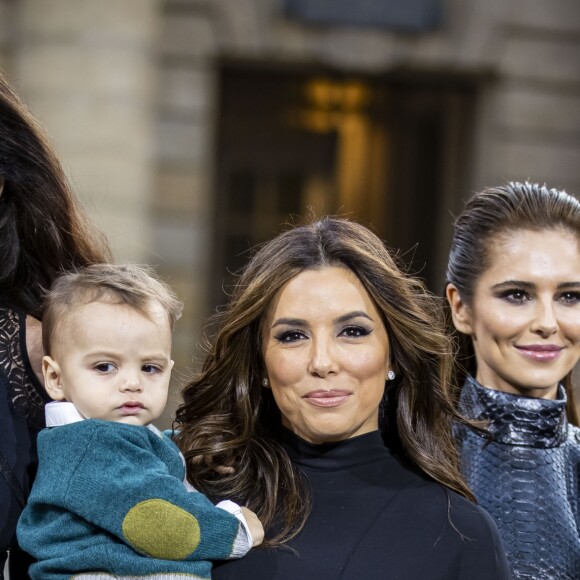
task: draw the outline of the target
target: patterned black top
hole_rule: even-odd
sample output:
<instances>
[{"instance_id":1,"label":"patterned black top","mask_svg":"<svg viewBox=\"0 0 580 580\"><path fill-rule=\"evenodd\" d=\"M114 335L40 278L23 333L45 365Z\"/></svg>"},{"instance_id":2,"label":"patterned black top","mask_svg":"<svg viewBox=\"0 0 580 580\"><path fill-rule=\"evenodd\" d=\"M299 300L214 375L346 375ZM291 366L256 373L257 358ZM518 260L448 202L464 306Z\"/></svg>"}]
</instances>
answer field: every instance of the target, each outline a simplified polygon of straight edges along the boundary
<instances>
[{"instance_id":1,"label":"patterned black top","mask_svg":"<svg viewBox=\"0 0 580 580\"><path fill-rule=\"evenodd\" d=\"M44 404L50 400L32 369L26 347L26 314L10 306L0 303L0 497L0 579L7 550L13 545L16 523L28 495L36 466L36 434L44 425Z\"/></svg>"},{"instance_id":2,"label":"patterned black top","mask_svg":"<svg viewBox=\"0 0 580 580\"><path fill-rule=\"evenodd\" d=\"M485 420L492 435L491 442L469 429L460 429L462 470L467 482L476 496L480 505L490 513L498 525L515 579L568 580L580 580L580 522L578 500L580 477L580 429L568 424L566 417L566 397L564 389L560 387L557 400L550 400L514 395L483 387L469 376L461 394L461 410L468 418Z\"/></svg>"},{"instance_id":3,"label":"patterned black top","mask_svg":"<svg viewBox=\"0 0 580 580\"><path fill-rule=\"evenodd\" d=\"M31 367L26 348L25 325L26 315L14 309L0 303L0 374L8 379L8 397L12 408L16 414L27 417L30 424L37 428L42 428L44 424L44 405L49 399L43 387L39 382Z\"/></svg>"}]
</instances>

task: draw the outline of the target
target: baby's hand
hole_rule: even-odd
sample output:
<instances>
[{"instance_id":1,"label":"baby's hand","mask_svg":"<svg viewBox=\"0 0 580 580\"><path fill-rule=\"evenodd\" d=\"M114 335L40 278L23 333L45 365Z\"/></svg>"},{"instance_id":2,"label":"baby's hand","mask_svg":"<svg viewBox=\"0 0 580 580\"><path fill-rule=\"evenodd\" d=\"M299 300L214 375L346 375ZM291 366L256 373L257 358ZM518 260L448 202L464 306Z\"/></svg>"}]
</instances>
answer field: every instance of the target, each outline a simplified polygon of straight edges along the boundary
<instances>
[{"instance_id":1,"label":"baby's hand","mask_svg":"<svg viewBox=\"0 0 580 580\"><path fill-rule=\"evenodd\" d=\"M264 538L264 530L262 525L260 521L254 512L245 507L241 507L242 511L247 523L251 533L253 540L253 547L261 544Z\"/></svg>"}]
</instances>

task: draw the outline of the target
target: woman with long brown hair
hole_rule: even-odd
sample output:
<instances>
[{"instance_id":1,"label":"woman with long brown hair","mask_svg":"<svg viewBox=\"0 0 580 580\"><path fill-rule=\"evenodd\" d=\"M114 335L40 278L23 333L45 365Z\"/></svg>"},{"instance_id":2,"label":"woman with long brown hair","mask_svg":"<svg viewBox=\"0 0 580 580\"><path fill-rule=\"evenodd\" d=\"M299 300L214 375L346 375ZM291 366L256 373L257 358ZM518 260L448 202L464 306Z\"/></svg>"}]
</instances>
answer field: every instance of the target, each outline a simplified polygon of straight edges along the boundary
<instances>
[{"instance_id":1,"label":"woman with long brown hair","mask_svg":"<svg viewBox=\"0 0 580 580\"><path fill-rule=\"evenodd\" d=\"M86 219L71 190L60 164L37 122L4 77L0 74L0 511L0 578L2 578L7 552L11 549L10 568L12 578L27 578L26 565L14 542L16 522L28 495L36 463L36 434L44 425L44 405L49 399L42 385L41 361L42 357L41 326L43 295L59 273L90 264L110 260L110 253L105 238Z\"/></svg>"},{"instance_id":2,"label":"woman with long brown hair","mask_svg":"<svg viewBox=\"0 0 580 580\"><path fill-rule=\"evenodd\" d=\"M572 371L580 357L580 202L565 192L534 184L514 182L482 191L470 199L456 221L447 272L447 295L458 342L457 384L462 386L459 410L469 418L488 424L488 437L465 426L459 428L462 470L480 505L494 517L504 542L514 578L571 580L580 578L580 514L577 503L580 484L580 436L572 386Z\"/></svg>"},{"instance_id":3,"label":"woman with long brown hair","mask_svg":"<svg viewBox=\"0 0 580 580\"><path fill-rule=\"evenodd\" d=\"M225 309L219 314L202 370L185 388L177 417L178 441L186 458L190 482L213 499L234 497L255 511L266 529L266 549L257 549L235 564L217 565L214 579L372 579L388 577L404 579L508 579L507 565L494 523L471 501L472 495L460 476L450 427L455 416L449 391L452 346L441 321L441 305L418 281L403 274L380 240L365 227L342 219L326 218L288 231L263 246L246 266Z\"/></svg>"}]
</instances>

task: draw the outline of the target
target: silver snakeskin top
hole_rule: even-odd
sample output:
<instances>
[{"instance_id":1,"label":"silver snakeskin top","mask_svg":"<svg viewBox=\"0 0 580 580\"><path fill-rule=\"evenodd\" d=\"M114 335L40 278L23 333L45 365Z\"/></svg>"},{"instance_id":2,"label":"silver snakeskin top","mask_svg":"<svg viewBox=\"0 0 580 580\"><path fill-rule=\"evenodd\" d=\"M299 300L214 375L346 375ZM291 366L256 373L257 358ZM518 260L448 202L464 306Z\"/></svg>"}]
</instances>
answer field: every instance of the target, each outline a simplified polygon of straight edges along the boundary
<instances>
[{"instance_id":1,"label":"silver snakeskin top","mask_svg":"<svg viewBox=\"0 0 580 580\"><path fill-rule=\"evenodd\" d=\"M564 389L560 386L557 401L520 396L484 388L469 376L461 394L460 408L465 417L486 420L493 440L486 444L486 439L472 430L464 427L458 429L463 474L481 506L490 513L498 525L515 579L554 580L580 580L579 498L580 462L580 429L568 424L565 411L566 397Z\"/></svg>"}]
</instances>

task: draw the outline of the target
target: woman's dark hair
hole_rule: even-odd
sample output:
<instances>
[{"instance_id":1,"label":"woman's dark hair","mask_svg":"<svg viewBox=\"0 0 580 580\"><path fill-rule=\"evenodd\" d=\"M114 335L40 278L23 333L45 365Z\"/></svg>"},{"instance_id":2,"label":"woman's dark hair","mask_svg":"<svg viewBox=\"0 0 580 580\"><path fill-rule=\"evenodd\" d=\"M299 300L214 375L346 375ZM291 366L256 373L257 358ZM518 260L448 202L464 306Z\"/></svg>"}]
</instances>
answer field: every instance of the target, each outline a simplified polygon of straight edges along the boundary
<instances>
[{"instance_id":1,"label":"woman's dark hair","mask_svg":"<svg viewBox=\"0 0 580 580\"><path fill-rule=\"evenodd\" d=\"M94 263L110 261L111 255L104 236L89 223L77 203L60 164L39 125L4 77L0 73L0 285L3 299L37 317L42 317L42 297L59 273Z\"/></svg>"},{"instance_id":2,"label":"woman's dark hair","mask_svg":"<svg viewBox=\"0 0 580 580\"><path fill-rule=\"evenodd\" d=\"M183 389L183 402L177 412L176 425L179 443L187 461L188 473L192 483L213 499L231 497L255 511L267 530L276 517L281 527L272 544L288 539L303 526L308 508L302 504L306 487L279 442L281 419L270 390L262 387L265 370L262 354L262 326L272 300L285 284L303 271L328 266L345 267L356 275L380 311L388 335L392 367L401 378L397 386L386 390L380 413L383 436L386 442L423 473L472 500L472 495L459 474L457 457L451 434L451 420L456 418L448 388L452 366L452 342L445 333L442 301L428 293L421 282L404 274L379 239L364 226L342 219L325 218L319 221L287 231L263 246L244 269L227 307L216 316L217 333L207 346L207 354L201 372ZM215 474L214 464L235 467L234 472L227 476Z\"/></svg>"},{"instance_id":3,"label":"woman's dark hair","mask_svg":"<svg viewBox=\"0 0 580 580\"><path fill-rule=\"evenodd\" d=\"M457 288L462 301L467 305L472 304L476 284L481 276L490 266L497 237L524 230L540 232L546 230L565 230L580 239L580 201L563 191L532 183L510 182L503 186L486 189L476 194L467 202L463 211L456 220L447 269L447 284L451 283ZM471 338L454 330L450 314L448 313L448 328L456 337L458 354L455 376L455 385L459 388L463 383L466 374L476 375L476 360ZM563 380L568 399L567 411L569 420L577 426L578 422L570 373Z\"/></svg>"}]
</instances>

